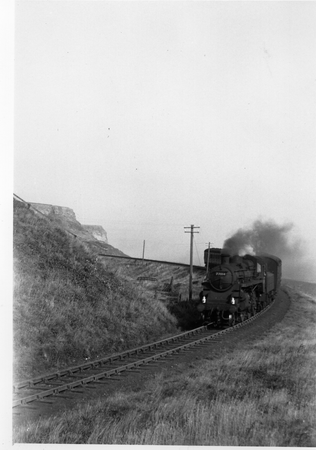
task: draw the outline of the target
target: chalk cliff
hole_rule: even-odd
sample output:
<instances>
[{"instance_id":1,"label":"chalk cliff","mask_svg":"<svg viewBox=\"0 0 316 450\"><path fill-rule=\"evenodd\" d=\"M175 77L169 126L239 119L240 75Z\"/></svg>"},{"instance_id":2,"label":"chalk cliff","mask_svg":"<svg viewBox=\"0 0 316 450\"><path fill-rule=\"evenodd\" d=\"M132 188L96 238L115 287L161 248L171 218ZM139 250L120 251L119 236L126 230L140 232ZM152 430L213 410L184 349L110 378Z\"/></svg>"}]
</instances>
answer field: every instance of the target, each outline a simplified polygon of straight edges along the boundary
<instances>
[{"instance_id":1,"label":"chalk cliff","mask_svg":"<svg viewBox=\"0 0 316 450\"><path fill-rule=\"evenodd\" d=\"M96 225L83 225L84 229L90 233L93 237L99 241L103 242L108 243L107 233L106 232L102 226Z\"/></svg>"},{"instance_id":2,"label":"chalk cliff","mask_svg":"<svg viewBox=\"0 0 316 450\"><path fill-rule=\"evenodd\" d=\"M118 255L124 255L124 253L113 247L109 244L107 234L103 227L99 225L82 225L76 218L75 212L71 208L47 204L37 203L30 203L32 209L49 217L55 223L82 240L86 244L96 253L100 253Z\"/></svg>"}]
</instances>

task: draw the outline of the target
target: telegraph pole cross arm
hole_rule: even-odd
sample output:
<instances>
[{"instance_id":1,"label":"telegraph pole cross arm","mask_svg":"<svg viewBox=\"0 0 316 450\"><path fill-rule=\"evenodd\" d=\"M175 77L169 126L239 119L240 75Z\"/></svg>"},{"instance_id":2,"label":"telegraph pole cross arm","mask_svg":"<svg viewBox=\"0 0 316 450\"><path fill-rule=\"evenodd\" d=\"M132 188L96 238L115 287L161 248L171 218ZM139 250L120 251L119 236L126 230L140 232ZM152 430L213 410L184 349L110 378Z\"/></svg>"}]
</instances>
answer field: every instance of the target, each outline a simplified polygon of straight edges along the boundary
<instances>
[{"instance_id":1,"label":"telegraph pole cross arm","mask_svg":"<svg viewBox=\"0 0 316 450\"><path fill-rule=\"evenodd\" d=\"M196 227L193 225L189 226L191 227L184 227L184 229L190 229L190 231L185 231L185 233L189 233L191 234L190 245L190 268L189 287L189 301L193 300L192 299L192 289L193 269L193 237L194 233L199 233L199 231L194 231L195 228L199 228L201 227Z\"/></svg>"}]
</instances>

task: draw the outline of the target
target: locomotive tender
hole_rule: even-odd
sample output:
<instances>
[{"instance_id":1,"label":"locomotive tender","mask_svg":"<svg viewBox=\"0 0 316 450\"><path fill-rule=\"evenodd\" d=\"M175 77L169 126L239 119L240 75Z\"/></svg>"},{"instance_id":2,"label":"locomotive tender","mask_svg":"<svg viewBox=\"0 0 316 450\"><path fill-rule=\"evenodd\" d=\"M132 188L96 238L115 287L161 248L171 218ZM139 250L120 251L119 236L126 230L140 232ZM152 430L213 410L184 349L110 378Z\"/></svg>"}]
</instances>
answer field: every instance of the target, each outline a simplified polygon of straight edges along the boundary
<instances>
[{"instance_id":1,"label":"locomotive tender","mask_svg":"<svg viewBox=\"0 0 316 450\"><path fill-rule=\"evenodd\" d=\"M224 249L213 248L204 250L204 261L207 268L206 276L202 284L203 288L200 294L200 298L197 308L201 315L203 322L233 326L236 322L241 322L245 320L258 312L271 302L273 301L280 287L282 270L282 262L278 257L264 253L254 256L248 254L242 257L237 255L231 256L229 252Z\"/></svg>"}]
</instances>

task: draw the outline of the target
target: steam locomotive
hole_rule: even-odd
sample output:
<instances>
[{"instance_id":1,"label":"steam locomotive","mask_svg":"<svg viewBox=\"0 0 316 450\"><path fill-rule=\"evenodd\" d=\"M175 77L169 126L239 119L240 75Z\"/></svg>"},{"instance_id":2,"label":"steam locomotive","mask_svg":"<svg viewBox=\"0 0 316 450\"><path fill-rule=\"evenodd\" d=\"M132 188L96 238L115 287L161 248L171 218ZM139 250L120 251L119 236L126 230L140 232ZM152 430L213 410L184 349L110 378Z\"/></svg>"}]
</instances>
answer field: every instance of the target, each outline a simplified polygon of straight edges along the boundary
<instances>
[{"instance_id":1,"label":"steam locomotive","mask_svg":"<svg viewBox=\"0 0 316 450\"><path fill-rule=\"evenodd\" d=\"M201 315L201 318L204 323L212 323L219 326L226 325L232 326L249 318L261 310L266 306L273 301L280 287L282 271L282 262L278 257L262 253L256 256L250 255L240 256L236 255L232 256L225 249L211 248L204 251L204 261L207 269L205 278L202 284L203 288L201 292L197 308Z\"/></svg>"}]
</instances>

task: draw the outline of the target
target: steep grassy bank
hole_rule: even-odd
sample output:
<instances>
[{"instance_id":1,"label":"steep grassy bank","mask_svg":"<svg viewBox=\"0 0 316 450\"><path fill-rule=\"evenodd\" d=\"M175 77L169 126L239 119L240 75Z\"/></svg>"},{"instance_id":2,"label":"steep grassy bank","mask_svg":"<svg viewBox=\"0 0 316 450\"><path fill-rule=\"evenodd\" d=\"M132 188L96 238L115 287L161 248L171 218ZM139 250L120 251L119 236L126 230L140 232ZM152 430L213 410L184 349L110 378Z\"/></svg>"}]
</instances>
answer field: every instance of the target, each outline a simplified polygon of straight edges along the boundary
<instances>
[{"instance_id":1,"label":"steep grassy bank","mask_svg":"<svg viewBox=\"0 0 316 450\"><path fill-rule=\"evenodd\" d=\"M14 330L14 376L19 379L28 377L70 364L76 361L130 348L158 338L166 334L176 332L176 320L159 300L148 302L132 284L124 281L118 276L105 269L80 242L46 219L26 207L23 203L15 202L14 209L14 303L13 308Z\"/></svg>"},{"instance_id":2,"label":"steep grassy bank","mask_svg":"<svg viewBox=\"0 0 316 450\"><path fill-rule=\"evenodd\" d=\"M60 416L27 424L15 432L16 442L113 444L247 446L282 446L307 447L316 445L315 421L316 359L315 321L316 317L316 295L309 296L289 288L289 293L292 299L290 310L280 325L271 329L260 341L242 346L236 346L235 350L214 359L195 360L188 366L179 365L173 373L166 371L147 383L141 391L126 393L119 392L110 397L64 413Z\"/></svg>"}]
</instances>

